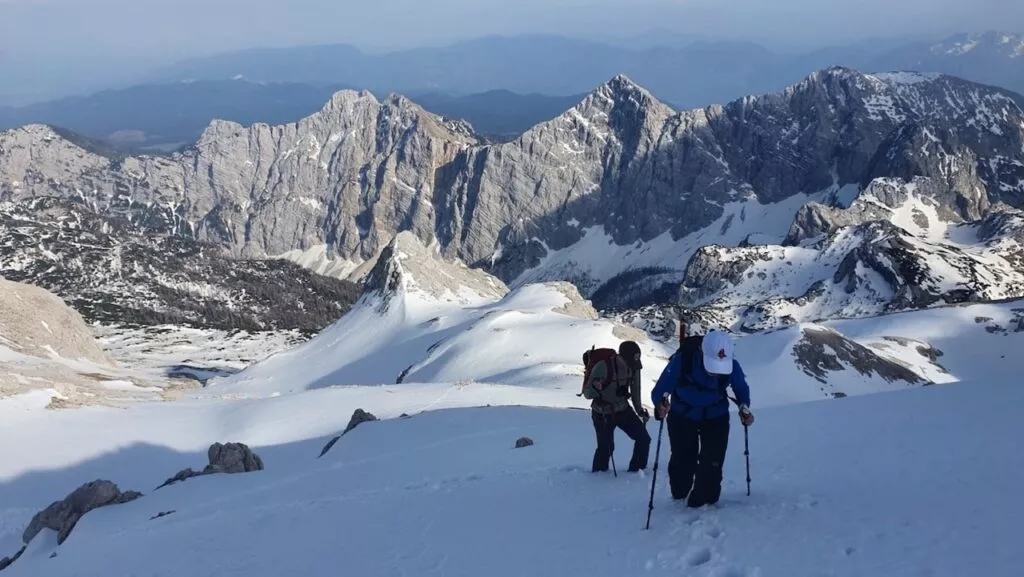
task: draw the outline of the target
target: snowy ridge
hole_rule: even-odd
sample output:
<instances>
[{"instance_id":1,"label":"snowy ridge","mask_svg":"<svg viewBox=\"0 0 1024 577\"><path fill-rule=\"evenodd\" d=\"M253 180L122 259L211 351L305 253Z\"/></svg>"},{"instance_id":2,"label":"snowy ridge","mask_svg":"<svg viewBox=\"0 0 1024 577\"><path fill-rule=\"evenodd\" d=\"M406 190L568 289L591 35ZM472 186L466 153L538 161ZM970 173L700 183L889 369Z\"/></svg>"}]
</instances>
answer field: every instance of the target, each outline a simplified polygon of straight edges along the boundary
<instances>
[{"instance_id":1,"label":"snowy ridge","mask_svg":"<svg viewBox=\"0 0 1024 577\"><path fill-rule=\"evenodd\" d=\"M255 364L233 376L211 379L208 394L265 396L342 385L370 385L412 382L454 382L471 381L571 389L579 385L579 354L590 344L611 343L629 338L647 342L645 334L602 320L571 283L532 284L509 292L501 281L457 263L446 262L411 235L401 234L383 252L368 279L365 292L350 311L311 340ZM663 355L663 350L646 348L650 354Z\"/></svg>"},{"instance_id":2,"label":"snowy ridge","mask_svg":"<svg viewBox=\"0 0 1024 577\"><path fill-rule=\"evenodd\" d=\"M863 317L946 304L1024 298L1024 270L1020 265L1024 256L1024 213L1010 210L993 214L980 222L952 223L935 199L921 195L913 184L894 187L891 183L877 183L863 192L847 209L817 206L802 222L811 223L812 231L793 226L785 246L702 247L689 263L679 295L681 303L738 330L757 331L795 323Z\"/></svg>"},{"instance_id":3,"label":"snowy ridge","mask_svg":"<svg viewBox=\"0 0 1024 577\"><path fill-rule=\"evenodd\" d=\"M567 396L578 391L581 374L580 355L591 346L616 348L621 340L637 340L645 356L644 388L649 391L676 344L675 314L656 327L646 311L602 318L571 284L556 282L526 284L507 293L467 304L400 288L419 284L419 278L402 270L389 285L396 288L390 295L371 285L352 310L315 338L254 364L237 374L212 378L198 398L264 398L326 388L343 388L394 384L457 383L456 387L498 384L564 394L563 403L584 408L587 402ZM885 343L910 340L922 348L908 352L854 341L829 326L829 321L806 321L795 331L771 331L744 336L737 345L748 372L776 384L761 390L760 404L804 401L839 395L848 396L962 379L938 365L928 340L939 334L931 330L906 334L898 330L885 334ZM784 299L750 306L746 313L751 320L758 310L771 319L784 318L782 325L795 322L794 317L846 313L850 307L875 305L864 297L871 286L890 303L902 295L888 286L884 274L864 267L857 282L873 273L872 282L844 300L841 287L815 301L797 303ZM821 269L839 267L863 239L855 227L837 232ZM736 310L714 303L695 310L711 322L703 326L722 326ZM732 295L784 293L782 288L765 284L740 286ZM399 252L378 263L371 279L381 279L380 271L396 270ZM433 261L420 261L421 275L445 266L436 255ZM804 251L809 262L816 260L814 248L778 247L782 251ZM879 314L898 307L877 306L854 312ZM727 268L743 255L721 253ZM1015 313L1006 309L1004 324L1016 327ZM775 249L751 247L743 251L760 251L770 259ZM860 322L887 325L892 318L881 317ZM409 239L402 241L411 252L424 251ZM805 286L793 286L792 293L809 292Z\"/></svg>"}]
</instances>

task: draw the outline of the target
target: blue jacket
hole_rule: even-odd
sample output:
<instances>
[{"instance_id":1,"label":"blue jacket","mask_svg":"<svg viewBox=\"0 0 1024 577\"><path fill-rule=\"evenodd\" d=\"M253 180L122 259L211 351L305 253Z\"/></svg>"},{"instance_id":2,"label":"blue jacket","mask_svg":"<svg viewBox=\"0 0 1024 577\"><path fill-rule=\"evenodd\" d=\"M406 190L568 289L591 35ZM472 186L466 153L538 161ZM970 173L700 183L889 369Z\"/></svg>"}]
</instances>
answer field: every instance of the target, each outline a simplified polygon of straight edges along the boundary
<instances>
[{"instance_id":1,"label":"blue jacket","mask_svg":"<svg viewBox=\"0 0 1024 577\"><path fill-rule=\"evenodd\" d=\"M680 382L680 351L673 354L651 393L651 399L656 408L667 392L671 395L671 413L696 420L715 418L729 413L729 400L721 396L718 389L719 376L707 373L702 366L699 348L692 357L692 366L688 367L690 376L703 388L698 388ZM733 359L733 373L728 378L728 384L736 394L738 404L750 406L750 392L744 373L738 361Z\"/></svg>"}]
</instances>

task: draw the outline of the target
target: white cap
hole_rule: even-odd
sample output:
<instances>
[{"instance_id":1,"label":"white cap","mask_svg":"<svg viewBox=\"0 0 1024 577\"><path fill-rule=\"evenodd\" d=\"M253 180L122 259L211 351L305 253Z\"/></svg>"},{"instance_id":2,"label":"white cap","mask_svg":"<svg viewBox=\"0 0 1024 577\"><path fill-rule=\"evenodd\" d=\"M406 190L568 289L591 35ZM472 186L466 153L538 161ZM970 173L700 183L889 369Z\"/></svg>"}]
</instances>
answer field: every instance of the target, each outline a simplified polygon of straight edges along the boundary
<instances>
[{"instance_id":1,"label":"white cap","mask_svg":"<svg viewBox=\"0 0 1024 577\"><path fill-rule=\"evenodd\" d=\"M731 339L728 335L721 331L713 330L704 335L702 343L702 348L704 368L708 373L725 375L731 374L733 367L733 343Z\"/></svg>"}]
</instances>

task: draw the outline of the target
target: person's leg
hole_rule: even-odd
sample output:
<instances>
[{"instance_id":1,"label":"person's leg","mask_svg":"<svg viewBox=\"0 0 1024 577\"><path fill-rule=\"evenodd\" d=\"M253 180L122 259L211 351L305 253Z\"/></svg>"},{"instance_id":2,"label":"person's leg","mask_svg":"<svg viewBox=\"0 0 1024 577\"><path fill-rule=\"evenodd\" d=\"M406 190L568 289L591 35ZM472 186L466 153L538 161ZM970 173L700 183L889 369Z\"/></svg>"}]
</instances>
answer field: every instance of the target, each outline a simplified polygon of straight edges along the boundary
<instances>
[{"instance_id":1,"label":"person's leg","mask_svg":"<svg viewBox=\"0 0 1024 577\"><path fill-rule=\"evenodd\" d=\"M592 419L595 431L597 444L593 457L592 472L609 471L609 461L614 448L614 434L615 422L612 415L603 415L592 411Z\"/></svg>"},{"instance_id":2,"label":"person's leg","mask_svg":"<svg viewBox=\"0 0 1024 577\"><path fill-rule=\"evenodd\" d=\"M688 502L688 506L697 507L717 503L721 494L721 486L723 475L723 466L727 450L730 430L729 414L720 417L703 421L700 425L700 450L693 491Z\"/></svg>"},{"instance_id":3,"label":"person's leg","mask_svg":"<svg viewBox=\"0 0 1024 577\"><path fill-rule=\"evenodd\" d=\"M690 492L693 482L698 456L698 449L697 422L669 412L666 423L669 435L670 455L668 466L669 483L673 499L685 499Z\"/></svg>"},{"instance_id":4,"label":"person's leg","mask_svg":"<svg viewBox=\"0 0 1024 577\"><path fill-rule=\"evenodd\" d=\"M644 424L637 414L631 408L616 413L616 424L634 443L633 451L629 465L628 472L634 472L647 468L651 438Z\"/></svg>"}]
</instances>

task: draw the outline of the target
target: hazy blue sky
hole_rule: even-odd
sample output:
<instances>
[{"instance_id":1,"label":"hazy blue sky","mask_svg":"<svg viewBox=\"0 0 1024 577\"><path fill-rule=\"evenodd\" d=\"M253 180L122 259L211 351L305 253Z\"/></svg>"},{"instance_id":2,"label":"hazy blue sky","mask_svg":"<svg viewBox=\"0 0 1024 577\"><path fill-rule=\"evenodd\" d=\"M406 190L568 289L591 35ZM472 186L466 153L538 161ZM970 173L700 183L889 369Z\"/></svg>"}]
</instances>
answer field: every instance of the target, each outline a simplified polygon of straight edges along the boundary
<instances>
[{"instance_id":1,"label":"hazy blue sky","mask_svg":"<svg viewBox=\"0 0 1024 577\"><path fill-rule=\"evenodd\" d=\"M687 0L0 0L0 80L12 78L41 81L39 65L52 66L65 84L103 77L110 78L163 61L243 47L317 43L350 43L364 48L416 46L496 33L551 32L575 36L609 34L624 36L656 27L785 44L835 44L864 38L1002 28L1013 21L1024 29L1024 0ZM10 87L0 85L0 93L11 93Z\"/></svg>"}]
</instances>

